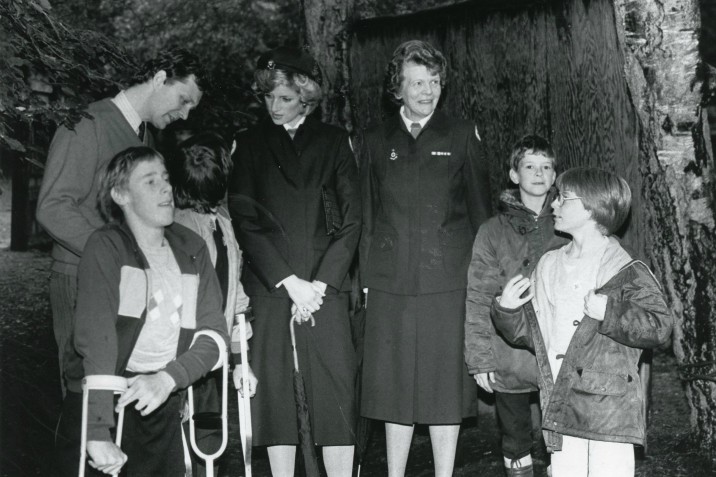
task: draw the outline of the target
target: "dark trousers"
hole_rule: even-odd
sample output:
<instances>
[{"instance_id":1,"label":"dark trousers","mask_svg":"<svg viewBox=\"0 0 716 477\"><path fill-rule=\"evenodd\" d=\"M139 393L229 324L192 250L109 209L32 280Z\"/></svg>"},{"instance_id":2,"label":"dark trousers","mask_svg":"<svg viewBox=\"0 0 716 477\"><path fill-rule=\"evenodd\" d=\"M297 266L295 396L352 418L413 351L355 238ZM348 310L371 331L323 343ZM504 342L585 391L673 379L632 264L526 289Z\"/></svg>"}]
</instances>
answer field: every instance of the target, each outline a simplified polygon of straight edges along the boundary
<instances>
[{"instance_id":1,"label":"dark trousers","mask_svg":"<svg viewBox=\"0 0 716 477\"><path fill-rule=\"evenodd\" d=\"M530 398L533 393L503 393L495 391L495 401L497 414L502 437L502 451L505 458L512 459L519 459L530 454L530 450L532 445L532 423L530 403Z\"/></svg>"},{"instance_id":2,"label":"dark trousers","mask_svg":"<svg viewBox=\"0 0 716 477\"><path fill-rule=\"evenodd\" d=\"M184 455L181 434L181 421L180 414L184 400L182 394L173 393L165 403L148 416L141 416L132 403L125 408L124 426L121 449L129 457L120 474L127 477L143 477L158 476L175 477L185 474ZM77 477L79 468L81 429L82 395L78 393L68 392L64 402L56 439L56 447L59 475L69 477ZM87 466L86 476L107 476Z\"/></svg>"},{"instance_id":3,"label":"dark trousers","mask_svg":"<svg viewBox=\"0 0 716 477\"><path fill-rule=\"evenodd\" d=\"M71 340L73 325L74 311L77 295L77 277L72 275L52 271L49 284L50 298L53 320L53 329L58 349L58 353L60 374L60 380L63 396L66 394L66 388L64 378L64 357L66 349Z\"/></svg>"}]
</instances>

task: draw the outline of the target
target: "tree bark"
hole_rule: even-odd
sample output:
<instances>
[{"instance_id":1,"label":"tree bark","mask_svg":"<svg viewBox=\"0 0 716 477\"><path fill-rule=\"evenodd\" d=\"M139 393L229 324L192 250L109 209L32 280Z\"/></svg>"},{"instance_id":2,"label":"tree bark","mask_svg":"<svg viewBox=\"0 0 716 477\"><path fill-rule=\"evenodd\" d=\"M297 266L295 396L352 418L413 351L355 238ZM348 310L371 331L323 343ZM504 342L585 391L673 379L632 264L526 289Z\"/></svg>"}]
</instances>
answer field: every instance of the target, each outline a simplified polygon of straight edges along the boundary
<instances>
[{"instance_id":1,"label":"tree bark","mask_svg":"<svg viewBox=\"0 0 716 477\"><path fill-rule=\"evenodd\" d=\"M632 99L643 129L639 145L650 160L643 164L641 172L645 179L642 191L650 228L647 251L657 274L664 286L676 319L673 347L679 361L691 410L692 425L702 446L716 463L716 384L703 376L716 377L716 310L713 306L716 298L716 241L714 205L714 163L706 110L701 107L705 88L699 56L698 33L701 24L698 0L633 1L621 0L615 3L618 20L617 32L625 55L624 68Z\"/></svg>"},{"instance_id":2,"label":"tree bark","mask_svg":"<svg viewBox=\"0 0 716 477\"><path fill-rule=\"evenodd\" d=\"M321 66L323 81L322 87L324 94L322 102L322 113L323 121L329 123L346 127L350 132L352 124L350 119L351 113L347 95L349 73L346 60L348 44L348 25L353 15L354 7L354 0L302 0L306 29L306 40L315 58Z\"/></svg>"}]
</instances>

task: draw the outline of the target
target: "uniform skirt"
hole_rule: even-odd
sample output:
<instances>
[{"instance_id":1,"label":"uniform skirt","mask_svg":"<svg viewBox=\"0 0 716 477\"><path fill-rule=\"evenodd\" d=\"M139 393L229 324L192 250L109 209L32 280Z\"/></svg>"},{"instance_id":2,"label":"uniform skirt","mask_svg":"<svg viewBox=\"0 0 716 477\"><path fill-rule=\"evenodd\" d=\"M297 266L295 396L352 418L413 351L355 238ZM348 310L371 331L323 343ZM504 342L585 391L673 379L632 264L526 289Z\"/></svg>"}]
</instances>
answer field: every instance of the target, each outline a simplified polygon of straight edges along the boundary
<instances>
[{"instance_id":1,"label":"uniform skirt","mask_svg":"<svg viewBox=\"0 0 716 477\"><path fill-rule=\"evenodd\" d=\"M314 439L317 445L353 445L356 416L355 401L356 357L352 343L348 310L348 294L328 291L320 310L314 314L315 328L308 323L295 325L297 349L300 371L305 383ZM251 303L255 318L252 323L254 334L250 342L252 359L251 366L259 381L255 397L251 400L253 435L254 446L289 445L298 445L297 419L293 385L293 374L294 366L289 327L291 302L289 298L258 296L250 296Z\"/></svg>"},{"instance_id":2,"label":"uniform skirt","mask_svg":"<svg viewBox=\"0 0 716 477\"><path fill-rule=\"evenodd\" d=\"M468 374L464 359L465 290L414 296L395 295L371 289L369 293L366 318L361 406L361 416L403 424L431 424L436 425L459 424L463 418L476 415L477 407L477 392L475 383Z\"/></svg>"}]
</instances>

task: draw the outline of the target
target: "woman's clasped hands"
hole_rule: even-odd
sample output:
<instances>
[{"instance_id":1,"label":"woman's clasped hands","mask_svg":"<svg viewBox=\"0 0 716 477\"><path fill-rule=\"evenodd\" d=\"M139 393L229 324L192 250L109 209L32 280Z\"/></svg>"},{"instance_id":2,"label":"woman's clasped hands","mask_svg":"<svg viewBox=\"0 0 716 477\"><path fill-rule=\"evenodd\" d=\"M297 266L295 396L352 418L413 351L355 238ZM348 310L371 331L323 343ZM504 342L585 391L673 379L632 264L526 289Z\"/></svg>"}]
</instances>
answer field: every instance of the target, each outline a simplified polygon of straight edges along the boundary
<instances>
[{"instance_id":1,"label":"woman's clasped hands","mask_svg":"<svg viewBox=\"0 0 716 477\"><path fill-rule=\"evenodd\" d=\"M323 302L323 297L325 296L326 284L317 280L311 282L301 279L294 275L292 275L285 280L283 284L287 291L292 301L291 314L296 317L299 323L307 321L312 318L312 314L319 310Z\"/></svg>"}]
</instances>

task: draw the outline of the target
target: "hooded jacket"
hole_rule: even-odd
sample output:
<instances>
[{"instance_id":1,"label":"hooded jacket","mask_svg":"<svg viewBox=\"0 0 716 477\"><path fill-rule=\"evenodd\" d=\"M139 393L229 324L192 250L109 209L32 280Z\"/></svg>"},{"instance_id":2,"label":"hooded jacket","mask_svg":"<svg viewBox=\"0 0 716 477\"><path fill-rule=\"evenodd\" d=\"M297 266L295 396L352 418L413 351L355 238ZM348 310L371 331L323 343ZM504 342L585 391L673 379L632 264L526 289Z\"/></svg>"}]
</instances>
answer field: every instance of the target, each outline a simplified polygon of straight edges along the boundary
<instances>
[{"instance_id":1,"label":"hooded jacket","mask_svg":"<svg viewBox=\"0 0 716 477\"><path fill-rule=\"evenodd\" d=\"M519 200L519 190L511 189L501 193L499 214L491 218L480 227L473 245L472 256L468 272L465 331L465 361L470 374L495 372L495 381L491 386L498 392L519 393L537 390L537 364L533 351L509 344L495 329L490 314L493 297L501 293L502 288L507 281L518 274L529 276L544 253L568 242L567 237L555 235L551 204L557 191L552 189L546 197L542 211L537 215Z\"/></svg>"},{"instance_id":2,"label":"hooded jacket","mask_svg":"<svg viewBox=\"0 0 716 477\"><path fill-rule=\"evenodd\" d=\"M554 296L551 285L559 250L547 253L540 261L531 279L536 295L531 302L515 311L503 308L493 299L493 316L496 327L512 342L535 350L540 373L539 383L545 441L549 452L562 450L562 434L586 439L644 445L645 421L642 404L644 398L638 373L638 362L643 349L656 347L668 343L673 325L673 320L658 283L646 265L631 258L612 236L600 263L596 293L606 295L608 299L604 320L600 322L585 315L576 315L573 323L576 328L566 353L555 357L563 360L558 375L553 377L549 361L546 329L553 324L550 303L560 298Z\"/></svg>"},{"instance_id":3,"label":"hooded jacket","mask_svg":"<svg viewBox=\"0 0 716 477\"><path fill-rule=\"evenodd\" d=\"M82 378L87 375L123 375L146 318L149 301L148 292L152 288L147 270L149 265L127 225L112 223L101 228L90 236L79 266L78 279L78 291L72 347L66 349L66 376L69 390L80 394ZM220 288L205 243L198 235L179 224L173 224L165 228L165 239L171 248L181 272L182 293L181 326L175 359L167 364L164 369L175 381L177 390L185 388L210 371L217 361L219 353L213 340L202 338L189 350L195 331L202 330L214 330L227 341L226 325L221 309L222 300ZM88 440L110 440L109 430L114 424L112 392L97 392L90 395L88 421Z\"/></svg>"}]
</instances>

